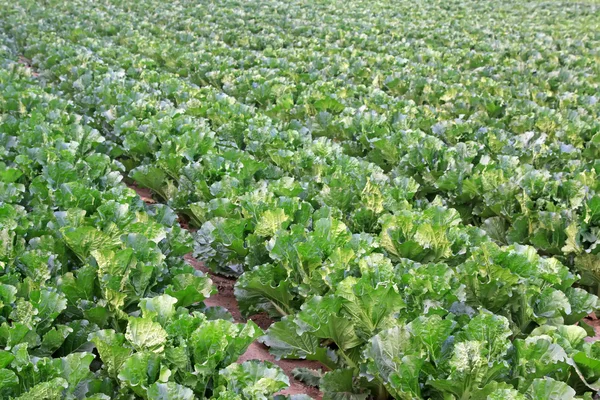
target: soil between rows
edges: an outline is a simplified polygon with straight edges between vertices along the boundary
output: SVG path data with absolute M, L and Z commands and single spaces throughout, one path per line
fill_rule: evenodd
M 316 388 L 307 385 L 293 377 L 292 370 L 298 367 L 317 369 L 326 369 L 323 365 L 317 361 L 303 360 L 275 360 L 274 356 L 269 353 L 268 348 L 258 341 L 254 341 L 237 361 L 239 363 L 249 360 L 259 360 L 268 361 L 280 367 L 289 378 L 290 386 L 278 393 L 284 395 L 305 394 L 316 400 L 322 400 L 322 393 Z M 234 293 L 235 279 L 215 274 L 189 253 L 183 259 L 195 268 L 209 275 L 218 291 L 203 302 L 208 306 L 220 306 L 226 308 L 231 314 L 236 322 L 242 323 L 247 321 L 241 314 Z M 129 185 L 145 203 L 150 204 L 158 203 L 153 199 L 151 190 L 133 185 Z M 259 314 L 248 318 L 258 325 L 261 329 L 266 330 L 274 321 L 265 314 Z M 187 230 L 194 231 L 183 221 L 179 224 Z

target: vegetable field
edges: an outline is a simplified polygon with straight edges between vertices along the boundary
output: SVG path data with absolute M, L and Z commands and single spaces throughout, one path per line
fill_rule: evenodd
M 247 0 L 38 0 L 0 0 L 0 399 L 301 400 L 433 399 L 438 400 L 593 400 L 600 387 L 600 340 L 596 333 L 600 286 L 600 7 L 599 1 L 483 0 Z

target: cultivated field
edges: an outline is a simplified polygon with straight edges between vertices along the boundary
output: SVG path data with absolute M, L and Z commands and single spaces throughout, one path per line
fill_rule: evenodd
M 301 400 L 433 399 L 438 400 L 592 400 L 600 386 L 600 345 L 596 332 L 600 285 L 600 7 L 599 1 L 373 0 L 196 0 L 39 0 L 0 0 L 0 399 Z

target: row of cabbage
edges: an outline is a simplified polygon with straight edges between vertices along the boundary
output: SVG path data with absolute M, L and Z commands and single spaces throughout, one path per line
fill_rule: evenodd
M 122 182 L 123 165 L 105 153 L 105 138 L 88 123 L 89 117 L 78 114 L 72 102 L 49 92 L 30 69 L 19 63 L 11 39 L 2 35 L 0 82 L 0 303 L 0 397 L 4 399 L 127 399 L 135 396 L 148 399 L 187 399 L 202 398 L 253 399 L 272 395 L 288 385 L 288 379 L 278 367 L 254 361 L 238 364 L 234 363 L 252 341 L 264 333 L 254 323 L 236 324 L 224 309 L 204 306 L 203 301 L 215 291 L 210 279 L 182 260 L 192 248 L 192 236 L 179 226 L 176 214 L 166 205 L 145 206 L 138 196 Z
M 94 9 L 76 1 L 65 7 L 28 9 L 10 15 L 7 26 L 22 51 L 40 70 L 40 77 L 71 100 L 110 141 L 105 149 L 132 171 L 129 175 L 202 227 L 196 235 L 195 253 L 217 272 L 241 276 L 235 291 L 246 315 L 263 311 L 282 317 L 263 339 L 277 356 L 318 359 L 331 369 L 319 382 L 329 399 L 344 393 L 352 397 L 409 398 L 448 396 L 467 399 L 526 395 L 546 399 L 553 393 L 572 398 L 576 392 L 560 381 L 567 382 L 581 394 L 596 386 L 596 345 L 584 343 L 585 329 L 572 325 L 597 307 L 597 297 L 572 286 L 579 278 L 555 258 L 541 258 L 534 248 L 518 245 L 499 247 L 510 240 L 500 228 L 510 222 L 514 231 L 520 224 L 492 218 L 484 222 L 485 231 L 463 223 L 465 216 L 447 205 L 458 205 L 449 184 L 432 187 L 430 166 L 410 170 L 409 165 L 429 159 L 444 166 L 444 153 L 479 161 L 479 168 L 452 161 L 439 171 L 437 180 L 466 182 L 447 167 L 455 164 L 457 172 L 480 173 L 470 184 L 474 196 L 462 198 L 465 204 L 477 205 L 477 190 L 500 204 L 485 210 L 498 218 L 515 214 L 492 189 L 506 190 L 502 177 L 519 187 L 512 189 L 544 209 L 526 214 L 532 218 L 561 216 L 549 204 L 577 211 L 569 190 L 579 193 L 578 215 L 587 231 L 553 231 L 551 223 L 533 243 L 544 254 L 553 254 L 538 243 L 547 242 L 579 251 L 593 265 L 593 244 L 585 254 L 581 236 L 592 242 L 597 221 L 594 164 L 581 162 L 560 181 L 524 163 L 528 149 L 516 155 L 489 152 L 489 146 L 473 145 L 494 136 L 480 130 L 472 142 L 436 143 L 434 134 L 447 138 L 444 128 L 394 129 L 396 137 L 406 144 L 393 143 L 356 152 L 351 147 L 380 141 L 342 137 L 353 127 L 366 127 L 361 123 L 345 125 L 335 135 L 323 135 L 309 119 L 334 118 L 328 107 L 342 108 L 331 99 L 313 102 L 324 109 L 311 116 L 310 110 L 290 122 L 237 93 L 223 94 L 225 87 L 195 86 L 193 76 L 179 76 L 168 63 L 194 52 L 171 53 L 170 28 L 165 33 L 144 22 L 148 14 L 160 24 L 162 13 L 142 14 L 143 9 L 162 10 L 149 1 L 138 6 L 103 3 Z M 350 113 L 364 122 L 386 119 L 364 109 Z M 384 163 L 374 153 L 389 150 L 403 156 Z M 210 31 L 216 36 L 229 22 L 225 15 Z M 186 30 L 191 50 L 198 43 L 191 28 Z M 403 115 L 398 124 L 415 124 L 415 115 Z M 351 104 L 336 112 L 341 121 Z M 153 44 L 165 51 L 147 54 Z M 524 242 L 512 231 L 510 242 Z M 266 54 L 269 46 L 247 54 Z M 486 125 L 496 117 L 487 109 Z M 301 12 L 303 4 L 295 3 L 292 9 Z M 529 241 L 532 232 L 519 231 Z M 514 135 L 511 144 L 525 138 Z M 259 28 L 252 39 L 266 30 Z M 77 19 L 82 12 L 90 18 Z M 244 44 L 234 48 L 243 53 Z

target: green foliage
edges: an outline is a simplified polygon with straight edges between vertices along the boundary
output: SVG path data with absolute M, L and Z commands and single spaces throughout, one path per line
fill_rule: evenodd
M 276 357 L 317 360 L 330 369 L 318 380 L 325 399 L 506 399 L 585 399 L 600 388 L 600 352 L 581 319 L 598 310 L 600 213 L 599 183 L 600 134 L 598 90 L 599 7 L 593 0 L 575 3 L 512 1 L 391 2 L 226 1 L 220 3 L 146 0 L 134 2 L 74 0 L 69 2 L 20 0 L 0 6 L 0 398 L 270 399 L 289 382 L 276 366 L 251 362 L 234 364 L 248 345 L 260 336 Z M 254 324 L 234 324 L 229 313 L 202 304 L 214 291 L 209 278 L 181 260 L 190 251 L 215 273 L 237 277 L 235 291 L 244 317 L 264 312 L 277 320 L 264 335 Z M 149 190 L 162 205 L 146 205 L 121 182 L 124 177 Z M 198 230 L 191 235 L 179 226 L 178 215 Z

